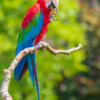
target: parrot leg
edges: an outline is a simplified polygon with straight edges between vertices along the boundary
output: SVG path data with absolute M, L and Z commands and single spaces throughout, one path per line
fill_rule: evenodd
M 53 18 L 55 17 L 51 15 L 50 17 L 54 20 L 57 21 L 59 19 Z

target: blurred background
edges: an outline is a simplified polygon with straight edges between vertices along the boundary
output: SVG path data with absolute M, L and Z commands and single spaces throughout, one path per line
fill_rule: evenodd
M 55 55 L 57 56 L 52 55 L 47 51 L 39 51 L 36 58 L 37 62 L 38 77 L 39 81 L 40 94 L 41 100 L 100 100 L 100 45 L 100 0 L 59 0 L 60 4 L 59 9 L 60 9 L 60 13 L 61 14 L 56 17 L 60 20 L 56 21 L 52 21 L 52 22 L 49 26 L 48 32 L 45 41 L 46 41 L 55 49 L 68 49 L 78 45 L 81 42 L 84 47 L 84 48 L 69 55 Z M 0 82 L 2 82 L 4 77 L 3 69 L 8 68 L 12 61 L 15 57 L 15 51 L 16 47 L 21 24 L 25 15 L 28 10 L 29 7 L 36 3 L 36 0 L 0 0 Z M 32 86 L 29 75 L 29 74 L 28 70 L 27 72 L 20 82 L 20 84 L 14 80 L 13 75 L 12 76 L 11 82 L 10 84 L 9 91 L 12 96 L 14 100 L 37 100 L 36 88 Z

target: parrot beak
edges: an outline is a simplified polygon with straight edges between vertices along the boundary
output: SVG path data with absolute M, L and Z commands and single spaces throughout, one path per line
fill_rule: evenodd
M 57 9 L 59 5 L 59 1 L 57 0 L 51 0 L 51 2 L 48 7 L 48 9 L 52 10 Z
M 58 8 L 59 4 L 59 0 L 51 0 L 51 1 L 54 5 L 56 9 Z

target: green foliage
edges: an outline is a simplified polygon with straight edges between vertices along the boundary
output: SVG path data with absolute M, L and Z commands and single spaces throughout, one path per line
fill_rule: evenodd
M 70 78 L 80 72 L 84 72 L 88 71 L 88 70 L 87 66 L 81 63 L 85 58 L 85 53 L 84 49 L 75 52 L 70 55 L 59 55 L 55 56 L 46 51 L 39 51 L 37 55 L 37 66 L 39 83 L 41 100 L 57 100 L 59 99 L 59 95 L 57 95 L 57 89 L 54 88 L 58 86 L 58 81 L 62 81 L 66 78 Z M 15 56 L 15 52 L 17 44 L 18 36 L 20 32 L 20 27 L 23 19 L 25 15 L 28 10 L 28 8 L 35 4 L 36 0 L 1 0 L 0 3 L 0 81 L 2 81 L 4 77 L 3 70 L 3 69 L 8 68 Z M 76 22 L 79 9 L 79 6 L 77 0 L 60 0 L 60 5 L 59 7 L 60 11 L 60 15 L 57 16 L 59 20 L 56 22 L 57 21 L 52 21 L 52 22 L 49 26 L 47 36 L 48 37 L 44 40 L 47 41 L 53 48 L 58 49 L 68 49 L 74 46 L 78 46 L 78 43 L 82 43 L 83 46 L 85 46 L 87 42 L 84 32 L 84 28 L 77 21 Z M 12 74 L 12 79 L 10 85 L 9 90 L 14 100 L 37 100 L 36 90 L 37 89 L 32 86 L 30 79 L 28 71 L 22 79 L 20 83 L 16 82 Z M 68 89 L 70 86 L 69 84 Z M 75 99 L 70 99 L 73 100 Z

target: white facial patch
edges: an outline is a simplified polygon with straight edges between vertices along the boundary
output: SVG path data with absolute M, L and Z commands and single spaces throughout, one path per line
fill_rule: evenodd
M 46 7 L 49 8 L 47 7 L 51 4 L 51 0 L 44 0 Z

